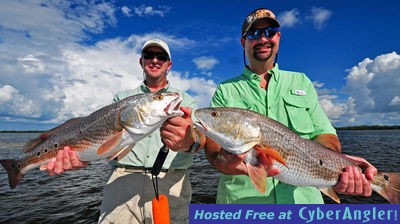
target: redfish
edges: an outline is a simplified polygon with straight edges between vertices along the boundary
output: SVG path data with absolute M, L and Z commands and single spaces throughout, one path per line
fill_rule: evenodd
M 215 141 L 225 150 L 234 154 L 239 154 L 246 153 L 244 161 L 253 184 L 258 191 L 265 193 L 267 172 L 264 167 L 260 166 L 258 158 L 260 153 L 264 153 L 272 158 L 276 159 L 273 165 L 280 169 L 280 173 L 272 177 L 279 181 L 298 186 L 315 186 L 328 196 L 339 203 L 340 201 L 337 195 L 332 188 L 338 181 L 341 174 L 346 166 L 357 166 L 361 172 L 365 168 L 367 164 L 353 160 L 340 153 L 327 148 L 311 140 L 307 140 L 302 138 L 287 127 L 280 123 L 256 112 L 235 108 L 202 108 L 193 112 L 198 120 L 194 125 L 206 135 Z M 388 172 L 379 172 L 370 183 L 373 190 L 379 194 L 391 203 L 400 204 L 400 173 Z
M 19 159 L 4 159 L 0 160 L 0 164 L 7 170 L 10 188 L 14 189 L 28 171 L 38 167 L 42 170 L 46 169 L 46 164 L 65 146 L 70 146 L 77 154 L 78 158 L 82 161 L 91 161 L 106 158 L 110 159 L 121 158 L 132 149 L 128 146 L 134 144 L 148 135 L 156 129 L 161 127 L 162 123 L 171 117 L 184 115 L 180 109 L 181 97 L 178 93 L 164 92 L 166 93 L 148 93 L 131 96 L 102 108 L 85 117 L 74 118 L 58 126 L 43 133 L 35 139 L 27 142 L 23 149 L 24 155 Z

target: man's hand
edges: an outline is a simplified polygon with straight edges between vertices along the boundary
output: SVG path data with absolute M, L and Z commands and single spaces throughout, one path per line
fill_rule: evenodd
M 337 193 L 348 195 L 360 195 L 368 197 L 372 194 L 372 189 L 369 181 L 372 181 L 374 176 L 378 173 L 376 168 L 364 159 L 347 155 L 344 155 L 354 161 L 358 161 L 366 165 L 363 173 L 360 172 L 359 168 L 352 166 L 346 166 L 345 171 L 341 175 L 339 181 L 333 188 Z
M 208 160 L 212 159 L 212 164 L 216 169 L 225 174 L 234 175 L 248 175 L 246 165 L 244 161 L 246 156 L 246 153 L 238 155 L 233 154 L 221 148 L 212 154 L 208 154 Z M 267 172 L 269 176 L 273 176 L 280 173 L 280 169 L 273 167 L 274 161 L 272 157 L 265 155 L 267 154 L 259 153 L 258 157 L 260 164 Z M 210 139 L 207 139 L 207 147 L 218 149 L 216 148 L 221 147 L 214 141 Z
M 247 175 L 247 170 L 246 165 L 243 161 L 246 155 L 246 154 L 237 155 L 230 153 L 227 151 L 223 149 L 221 149 L 218 153 L 213 162 L 214 165 L 216 169 L 223 173 L 231 175 Z
M 191 118 L 192 109 L 188 107 L 183 107 L 179 108 L 185 113 L 182 117 L 176 117 L 170 118 L 166 121 L 165 121 L 160 129 L 161 137 L 163 141 L 167 147 L 174 151 L 187 151 L 194 142 L 195 140 L 195 132 L 193 126 L 193 122 Z
M 59 150 L 55 158 L 51 159 L 47 165 L 46 167 L 49 174 L 50 175 L 52 176 L 56 174 L 61 174 L 66 171 L 80 168 L 85 167 L 90 163 L 88 162 L 83 162 L 79 160 L 75 151 L 71 150 L 71 148 L 67 146 L 66 146 L 62 149 L 64 150 Z

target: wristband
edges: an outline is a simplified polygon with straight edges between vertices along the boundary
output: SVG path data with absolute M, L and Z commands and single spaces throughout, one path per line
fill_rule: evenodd
M 196 152 L 199 148 L 200 144 L 200 139 L 197 133 L 195 133 L 196 138 L 194 142 L 187 151 L 184 152 L 188 153 L 192 153 Z

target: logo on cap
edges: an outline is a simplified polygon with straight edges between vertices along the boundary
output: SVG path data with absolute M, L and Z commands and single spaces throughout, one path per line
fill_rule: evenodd
M 242 27 L 242 36 L 244 36 L 255 22 L 261 19 L 269 19 L 274 27 L 280 27 L 280 25 L 276 18 L 276 17 L 273 12 L 267 9 L 257 9 L 248 15 L 245 20 Z

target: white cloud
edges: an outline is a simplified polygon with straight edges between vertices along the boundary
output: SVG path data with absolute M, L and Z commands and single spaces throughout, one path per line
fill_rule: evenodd
M 92 45 L 79 43 L 89 37 L 84 34 L 101 32 L 108 26 L 112 26 L 117 23 L 114 15 L 115 9 L 111 4 L 90 2 L 72 1 L 55 3 L 51 1 L 6 1 L 0 8 L 0 34 L 1 38 L 0 47 L 0 104 L 0 122 L 7 121 L 56 124 L 77 116 L 85 116 L 105 105 L 111 103 L 113 96 L 116 92 L 138 86 L 143 80 L 142 72 L 139 62 L 139 52 L 144 42 L 151 38 L 161 38 L 167 42 L 174 53 L 195 46 L 196 42 L 186 38 L 179 38 L 163 33 L 150 33 L 142 35 L 132 35 L 127 38 L 116 38 L 99 41 Z M 193 86 L 209 86 L 211 90 L 216 86 L 214 82 L 204 79 L 187 79 L 173 69 L 169 77 L 177 88 L 188 90 L 201 103 L 208 105 L 211 95 L 210 90 L 189 87 Z M 160 12 L 149 10 L 148 14 L 165 15 Z M 75 11 L 69 7 L 74 4 Z
M 307 16 L 306 15 L 306 20 L 309 20 L 313 22 L 315 28 L 320 30 L 321 29 L 323 28 L 332 15 L 332 12 L 329 10 L 325 9 L 321 7 L 312 7 L 311 10 L 311 14 Z
M 277 16 L 277 18 L 279 22 L 282 27 L 292 27 L 300 23 L 299 17 L 300 13 L 296 8 L 289 11 L 285 11 L 281 13 Z
M 357 113 L 397 112 L 395 111 L 400 111 L 400 104 L 396 103 L 400 92 L 400 56 L 395 52 L 381 55 L 372 60 L 368 58 L 365 59 L 356 66 L 349 70 L 349 74 L 346 79 L 347 79 L 345 89 L 351 96 L 354 100 L 354 108 Z
M 327 94 L 320 94 L 319 98 L 321 105 L 333 123 L 339 126 L 364 125 L 372 125 L 376 124 L 383 125 L 392 125 L 398 123 L 400 116 L 400 56 L 395 52 L 380 55 L 373 59 L 366 58 L 348 71 L 346 84 L 343 89 L 348 96 L 346 102 L 342 102 L 337 95 Z M 314 84 L 317 88 L 321 88 L 323 84 L 316 82 Z M 317 91 L 320 93 L 323 91 Z
M 121 7 L 121 10 L 123 14 L 129 17 L 133 16 L 132 15 L 131 13 L 132 11 L 128 6 L 125 6 Z
M 389 103 L 390 106 L 400 105 L 400 96 L 395 96 Z
M 40 114 L 40 109 L 34 104 L 32 100 L 27 99 L 19 93 L 19 91 L 12 86 L 8 85 L 0 86 L 0 114 L 6 117 L 12 116 L 17 117 L 22 117 L 24 116 L 37 118 Z
M 45 67 L 41 60 L 32 55 L 28 55 L 22 58 L 18 58 L 18 60 L 26 73 L 40 73 L 44 72 Z
M 147 6 L 142 4 L 138 7 L 134 7 L 134 9 L 133 10 L 136 15 L 140 17 L 146 16 L 157 15 L 161 17 L 163 17 L 170 11 L 170 7 L 166 6 L 158 6 L 157 9 L 153 8 L 153 6 Z
M 0 87 L 0 105 L 12 100 L 13 96 L 14 95 L 18 92 L 15 88 L 9 85 L 5 85 L 5 86 Z
M 325 112 L 330 120 L 333 124 L 337 123 L 346 112 L 347 114 L 348 108 L 346 104 L 347 103 L 339 102 L 338 100 L 338 96 L 333 94 L 334 91 L 328 90 L 330 89 L 323 88 L 325 84 L 318 81 L 313 81 L 313 84 L 318 93 L 318 99 L 320 104 L 322 108 Z
M 116 23 L 116 19 L 114 15 L 114 7 L 109 3 L 99 3 L 80 1 L 53 1 L 43 0 L 39 1 L 33 0 L 27 0 L 25 1 L 10 1 L 2 2 L 2 7 L 0 7 L 0 27 L 1 25 L 0 34 L 2 40 L 10 43 L 31 42 L 31 45 L 46 48 L 48 44 L 52 48 L 52 44 L 64 41 L 79 41 L 86 38 L 86 32 L 91 32 L 98 33 L 102 32 L 105 27 Z M 48 34 L 51 30 L 51 35 Z
M 26 95 L 19 95 L 21 105 L 30 106 L 42 109 L 31 109 L 36 112 L 34 118 L 40 118 L 47 122 L 59 123 L 72 117 L 85 116 L 105 105 L 111 103 L 112 98 L 115 93 L 122 90 L 136 88 L 143 80 L 142 70 L 139 64 L 140 50 L 145 40 L 162 36 L 165 41 L 173 40 L 170 47 L 174 47 L 176 42 L 191 42 L 185 39 L 181 41 L 177 38 L 166 34 L 155 33 L 142 36 L 133 35 L 126 39 L 117 38 L 101 41 L 92 46 L 70 45 L 66 49 L 61 49 L 61 55 L 58 62 L 59 66 L 49 67 L 45 73 L 41 73 L 34 76 L 30 75 L 30 85 L 27 89 L 20 81 L 17 88 L 4 87 L 1 92 L 1 105 L 10 104 L 9 96 L 12 91 L 16 92 L 23 88 Z M 175 87 L 188 91 L 204 105 L 209 104 L 207 100 L 211 98 L 210 90 L 201 88 L 189 88 L 194 85 L 209 86 L 212 91 L 216 84 L 204 79 L 186 79 L 173 70 L 169 76 Z M 32 70 L 37 67 L 30 65 L 41 61 L 35 57 L 30 54 L 17 62 L 30 63 L 29 71 L 23 66 L 24 74 L 33 74 Z M 19 107 L 20 111 L 15 111 L 19 108 L 14 106 L 12 111 L 17 114 L 32 115 L 27 113 L 28 107 Z M 179 43 L 178 48 L 182 47 Z
M 321 83 L 317 81 L 314 81 L 312 82 L 315 88 L 322 88 L 324 85 L 324 83 Z
M 214 68 L 219 62 L 215 57 L 211 56 L 201 56 L 203 57 L 198 57 L 193 59 L 192 62 L 196 64 L 198 70 L 208 71 Z
M 333 123 L 337 122 L 340 117 L 344 114 L 345 114 L 347 110 L 347 105 L 344 103 L 339 103 L 334 101 L 337 99 L 337 96 L 333 95 L 324 95 L 319 97 L 319 101 L 321 105 L 321 106 Z
M 186 91 L 194 97 L 199 107 L 208 107 L 210 104 L 211 98 L 213 95 L 217 85 L 214 81 L 203 78 L 193 77 L 195 78 L 185 78 L 184 76 L 188 74 L 182 74 L 178 72 L 172 72 L 169 76 L 169 80 L 176 86 L 180 89 Z
M 397 123 L 400 116 L 400 56 L 395 52 L 380 55 L 373 59 L 366 58 L 348 71 L 346 84 L 343 88 L 344 92 L 339 94 L 346 94 L 347 99 L 339 96 L 337 92 L 327 89 L 322 89 L 325 85 L 317 81 L 313 83 L 319 94 L 319 101 L 322 107 L 334 125 L 339 126 L 366 125 L 392 125 Z

